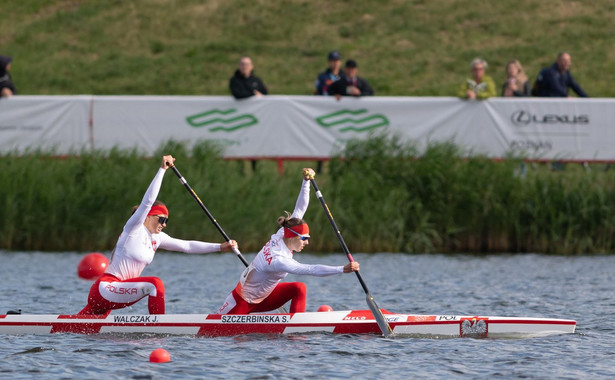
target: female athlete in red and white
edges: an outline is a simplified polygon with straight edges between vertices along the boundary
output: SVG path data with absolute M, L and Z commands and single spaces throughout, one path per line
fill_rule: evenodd
M 162 231 L 169 219 L 169 213 L 167 207 L 161 202 L 156 200 L 166 171 L 175 160 L 171 155 L 162 156 L 162 162 L 161 166 L 146 192 L 141 202 L 125 225 L 114 250 L 108 267 L 105 273 L 95 281 L 91 288 L 88 299 L 88 304 L 79 314 L 94 315 L 109 314 L 111 310 L 123 308 L 131 305 L 148 296 L 148 309 L 150 314 L 165 314 L 164 287 L 163 281 L 156 277 L 139 277 L 146 266 L 151 263 L 158 248 L 194 254 L 199 254 L 223 251 L 230 251 L 238 244 L 233 240 L 220 244 L 189 240 L 174 239 Z
M 351 262 L 343 266 L 313 265 L 302 264 L 293 259 L 293 252 L 300 252 L 309 242 L 309 226 L 302 219 L 309 205 L 310 185 L 309 180 L 315 176 L 313 169 L 303 169 L 303 183 L 292 215 L 278 218 L 279 229 L 265 245 L 242 274 L 236 287 L 227 297 L 224 303 L 216 313 L 221 314 L 247 314 L 253 312 L 262 312 L 274 310 L 284 305 L 287 301 L 291 300 L 290 313 L 305 312 L 306 290 L 305 284 L 299 282 L 281 283 L 288 273 L 300 275 L 327 276 L 342 273 L 350 273 L 359 270 L 359 263 Z

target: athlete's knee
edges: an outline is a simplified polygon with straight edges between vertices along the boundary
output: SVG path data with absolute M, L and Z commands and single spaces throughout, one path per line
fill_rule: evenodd
M 155 290 L 155 293 L 151 292 L 153 296 L 164 298 L 165 290 L 163 281 L 160 278 L 156 277 L 150 277 L 146 280 L 151 284 L 152 284 Z
M 297 283 L 293 283 L 295 293 L 299 295 L 305 295 L 307 292 L 307 288 L 305 284 L 300 282 L 295 282 Z
M 159 290 L 164 292 L 164 284 L 162 280 L 160 278 L 156 277 L 152 277 L 151 280 L 152 284 Z

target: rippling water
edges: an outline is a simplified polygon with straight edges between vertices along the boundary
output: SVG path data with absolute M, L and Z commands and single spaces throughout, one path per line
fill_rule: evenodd
M 451 339 L 383 338 L 378 336 L 317 334 L 278 336 L 247 336 L 212 338 L 102 335 L 92 336 L 61 334 L 45 336 L 0 336 L 0 378 L 89 378 L 93 379 L 244 378 L 248 379 L 357 378 L 363 379 L 386 378 L 398 379 L 415 378 L 516 378 L 609 379 L 615 377 L 615 306 L 612 278 L 615 256 L 560 257 L 536 255 L 446 255 L 356 254 L 354 258 L 362 264 L 362 275 L 378 305 L 393 312 L 427 314 L 488 315 L 567 318 L 578 320 L 577 333 L 529 339 L 484 339 L 462 338 Z M 29 314 L 75 313 L 84 306 L 90 283 L 76 277 L 76 267 L 83 255 L 72 253 L 12 253 L 0 252 L 0 313 L 17 308 Z M 208 313 L 214 311 L 237 281 L 243 265 L 232 254 L 196 256 L 160 252 L 143 275 L 157 275 L 166 282 L 167 313 Z M 316 310 L 323 303 L 337 309 L 367 309 L 364 294 L 354 274 L 325 278 L 288 276 L 287 281 L 300 279 L 308 285 L 308 311 Z M 318 256 L 299 254 L 297 259 L 306 263 L 345 264 L 345 254 Z M 171 354 L 172 362 L 162 364 L 148 363 L 149 353 L 160 346 Z M 147 314 L 146 302 L 142 301 L 131 308 L 113 313 Z

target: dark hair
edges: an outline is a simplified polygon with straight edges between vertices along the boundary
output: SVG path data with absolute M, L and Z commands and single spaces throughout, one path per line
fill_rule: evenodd
M 166 206 L 162 201 L 156 200 L 153 205 L 154 206 L 158 205 L 162 205 L 166 207 Z M 132 207 L 132 210 L 131 215 L 135 213 L 139 206 L 140 205 L 136 205 Z
M 290 228 L 305 223 L 303 219 L 294 217 L 293 218 L 289 217 L 291 216 L 289 212 L 285 210 L 286 216 L 282 216 L 278 217 L 277 222 L 280 227 Z
M 358 66 L 356 61 L 351 59 L 350 59 L 346 61 L 345 66 L 347 68 L 357 68 Z

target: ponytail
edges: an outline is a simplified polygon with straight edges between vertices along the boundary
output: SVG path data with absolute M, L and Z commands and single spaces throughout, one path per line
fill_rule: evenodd
M 291 217 L 291 214 L 287 211 L 285 211 L 286 216 L 282 216 L 278 217 L 277 222 L 280 227 L 289 228 L 306 223 L 300 218 Z

